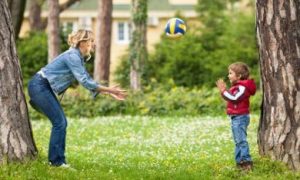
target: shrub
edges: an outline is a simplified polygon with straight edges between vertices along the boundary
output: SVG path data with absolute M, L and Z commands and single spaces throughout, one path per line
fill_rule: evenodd
M 21 67 L 23 76 L 23 80 L 25 85 L 27 84 L 29 79 L 39 70 L 45 65 L 47 64 L 48 53 L 47 52 L 47 38 L 46 33 L 42 32 L 30 32 L 27 37 L 18 40 L 17 43 L 17 49 Z
M 192 88 L 178 87 L 171 81 L 166 85 L 162 86 L 154 82 L 150 85 L 146 87 L 144 92 L 135 93 L 131 92 L 126 101 L 122 102 L 114 100 L 111 97 L 100 95 L 95 100 L 91 99 L 89 92 L 82 87 L 68 89 L 61 102 L 66 115 L 69 117 L 92 117 L 114 115 L 138 115 L 161 116 L 197 116 L 199 115 L 204 116 L 208 115 L 212 116 L 219 115 L 225 115 L 225 103 L 220 96 L 219 91 L 215 88 Z M 260 109 L 261 93 L 259 92 L 251 100 L 251 105 L 252 113 L 258 113 Z M 31 118 L 38 119 L 42 117 L 30 108 Z
M 200 86 L 215 87 L 215 79 L 222 78 L 227 79 L 228 65 L 237 61 L 242 61 L 248 64 L 252 70 L 251 74 L 256 81 L 259 82 L 258 57 L 255 38 L 255 32 L 253 27 L 255 27 L 253 15 L 245 15 L 240 13 L 224 18 L 224 22 L 220 25 L 222 31 L 209 31 L 206 29 L 200 29 L 204 32 L 200 32 L 192 27 L 189 27 L 188 33 L 180 39 L 178 40 L 169 39 L 162 36 L 161 41 L 155 45 L 155 52 L 149 55 L 149 60 L 144 64 L 145 66 L 143 73 L 143 84 L 147 86 L 153 78 L 164 85 L 171 78 L 177 86 L 191 87 L 202 87 Z M 129 75 L 130 65 L 128 59 L 128 55 L 124 55 L 120 64 L 115 73 L 116 81 L 124 86 L 129 84 Z

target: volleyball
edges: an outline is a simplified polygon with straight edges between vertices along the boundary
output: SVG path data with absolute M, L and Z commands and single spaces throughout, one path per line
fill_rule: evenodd
M 181 19 L 177 18 L 171 18 L 171 20 L 170 18 L 166 24 L 165 29 L 165 31 L 166 35 L 171 38 L 179 38 L 185 34 L 186 30 L 186 26 L 185 22 Z

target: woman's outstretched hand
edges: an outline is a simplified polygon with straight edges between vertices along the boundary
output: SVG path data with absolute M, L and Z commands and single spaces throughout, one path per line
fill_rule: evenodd
M 109 87 L 105 87 L 101 86 L 100 89 L 100 93 L 105 94 L 107 94 L 114 98 L 114 99 L 122 101 L 126 99 L 127 95 L 127 94 L 126 90 L 121 89 L 118 85 L 114 85 L 116 86 Z

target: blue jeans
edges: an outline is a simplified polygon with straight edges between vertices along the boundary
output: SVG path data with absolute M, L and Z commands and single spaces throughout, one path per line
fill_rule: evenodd
M 237 115 L 235 116 L 231 116 L 231 127 L 232 129 L 233 137 L 235 144 L 235 159 L 236 163 L 240 163 L 242 161 L 252 161 L 249 152 L 249 146 L 247 140 L 247 128 L 249 124 L 249 115 Z
M 50 121 L 51 121 L 52 127 L 50 139 L 48 155 L 48 159 L 51 165 L 58 166 L 65 163 L 65 153 L 66 135 L 67 121 L 65 115 L 61 106 L 51 88 L 48 80 L 44 78 L 40 75 L 36 73 L 30 81 L 28 85 L 28 89 L 30 98 L 30 103 L 33 108 L 47 116 Z

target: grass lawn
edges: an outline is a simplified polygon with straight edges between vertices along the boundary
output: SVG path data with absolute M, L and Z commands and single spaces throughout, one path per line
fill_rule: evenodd
M 251 117 L 251 121 L 248 132 L 248 137 L 251 152 L 254 162 L 254 171 L 247 173 L 236 170 L 233 155 L 234 146 L 231 136 L 231 132 L 229 120 L 224 117 L 169 117 L 118 116 L 114 117 L 101 117 L 93 119 L 69 119 L 68 124 L 66 156 L 68 161 L 77 171 L 59 168 L 54 168 L 47 165 L 47 155 L 50 131 L 50 124 L 48 120 L 32 121 L 33 131 L 39 153 L 37 160 L 24 164 L 11 164 L 2 166 L 0 170 L 0 179 L 206 179 L 300 179 L 300 174 L 289 170 L 282 164 L 278 162 L 272 162 L 266 158 L 262 158 L 258 155 L 257 140 L 256 136 L 258 123 L 258 116 Z

